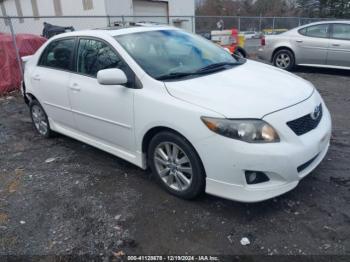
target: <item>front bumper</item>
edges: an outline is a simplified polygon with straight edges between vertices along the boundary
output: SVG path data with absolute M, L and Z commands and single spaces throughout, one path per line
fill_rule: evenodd
M 297 105 L 272 114 L 265 117 L 263 119 L 277 129 L 282 142 L 270 144 L 250 144 L 223 137 L 218 135 L 214 135 L 197 144 L 196 148 L 202 160 L 207 174 L 206 185 L 206 193 L 241 202 L 257 202 L 269 199 L 290 191 L 298 185 L 299 181 L 317 167 L 326 155 L 328 150 L 331 136 L 331 118 L 328 109 L 316 91 L 311 98 Z M 302 136 L 298 136 L 287 126 L 286 122 L 310 113 L 322 101 L 324 108 L 324 114 L 320 123 L 317 128 Z M 245 170 L 265 172 L 271 181 L 254 185 L 248 185 L 245 179 Z M 299 167 L 303 167 L 302 171 Z

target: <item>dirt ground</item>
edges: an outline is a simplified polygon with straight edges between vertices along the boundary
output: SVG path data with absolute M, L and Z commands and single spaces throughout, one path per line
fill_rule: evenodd
M 243 204 L 206 195 L 195 201 L 180 200 L 164 192 L 155 182 L 148 171 L 143 171 L 122 160 L 62 135 L 49 140 L 41 138 L 34 132 L 27 109 L 20 96 L 14 94 L 0 99 L 0 255 L 90 255 L 108 259 L 115 252 L 122 251 L 128 254 L 179 254 L 300 255 L 344 255 L 350 258 L 350 72 L 343 71 L 300 68 L 295 73 L 312 82 L 323 96 L 332 114 L 334 127 L 331 148 L 323 163 L 294 190 L 283 196 L 262 203 L 252 204 Z M 250 245 L 244 246 L 239 241 L 246 236 L 250 241 Z

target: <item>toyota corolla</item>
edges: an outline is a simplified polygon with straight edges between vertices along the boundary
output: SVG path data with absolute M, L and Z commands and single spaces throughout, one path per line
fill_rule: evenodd
M 318 166 L 327 153 L 331 134 L 331 119 L 329 111 L 317 90 L 311 83 L 289 73 L 262 63 L 232 57 L 228 52 L 203 38 L 171 27 L 143 26 L 123 29 L 82 31 L 63 34 L 50 39 L 35 55 L 25 58 L 25 73 L 22 91 L 29 106 L 34 126 L 40 135 L 48 137 L 57 132 L 84 142 L 128 161 L 144 169 L 150 168 L 159 182 L 167 191 L 181 198 L 192 199 L 204 192 L 229 199 L 244 202 L 262 201 L 283 194 L 295 188 L 302 179 Z

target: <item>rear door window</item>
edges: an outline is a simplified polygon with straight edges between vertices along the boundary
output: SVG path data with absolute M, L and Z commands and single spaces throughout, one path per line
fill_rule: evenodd
M 350 40 L 350 24 L 333 24 L 333 29 L 331 34 L 331 38 L 335 39 L 346 40 Z
M 319 24 L 321 25 L 316 25 L 307 27 L 300 30 L 299 31 L 300 34 L 310 37 L 321 38 L 328 38 L 329 36 L 329 24 Z
M 75 42 L 75 38 L 67 38 L 63 39 L 54 41 L 47 46 L 42 55 L 39 62 L 39 66 L 43 66 L 61 70 L 68 70 L 68 71 L 72 70 L 72 59 L 74 51 Z

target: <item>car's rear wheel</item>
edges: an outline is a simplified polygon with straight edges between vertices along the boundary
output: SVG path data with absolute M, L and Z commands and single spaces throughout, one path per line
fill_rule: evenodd
M 205 182 L 205 178 L 204 169 L 198 155 L 190 143 L 184 138 L 172 132 L 162 132 L 158 134 L 151 140 L 148 152 L 148 158 L 149 164 L 158 181 L 170 193 L 184 199 L 191 199 L 195 198 L 204 192 Z
M 273 58 L 273 62 L 274 66 L 275 66 L 282 69 L 287 70 L 289 71 L 293 69 L 295 65 L 295 59 L 293 54 L 290 50 L 284 49 L 283 49 L 276 52 Z
M 52 136 L 53 132 L 51 131 L 49 123 L 48 118 L 43 108 L 37 100 L 33 100 L 30 104 L 30 113 L 31 117 L 34 127 L 39 134 L 44 137 L 48 138 Z

